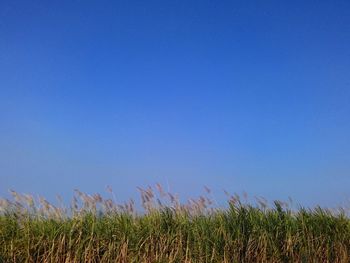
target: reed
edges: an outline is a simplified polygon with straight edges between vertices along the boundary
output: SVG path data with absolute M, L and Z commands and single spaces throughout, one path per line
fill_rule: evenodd
M 287 203 L 276 201 L 271 204 L 260 198 L 253 205 L 244 201 L 237 195 L 228 195 L 228 202 L 225 208 L 216 208 L 210 197 L 210 190 L 207 188 L 204 196 L 181 203 L 176 195 L 168 193 L 159 184 L 154 188 L 139 188 L 142 210 L 131 200 L 120 205 L 111 199 L 105 199 L 99 194 L 90 195 L 76 191 L 70 206 L 54 205 L 43 198 L 37 198 L 12 191 L 12 200 L 2 199 L 0 203 L 0 262 L 148 262 L 261 262 L 350 262 L 350 219 L 344 209 L 333 210 L 317 207 L 310 209 L 303 208 L 291 209 Z

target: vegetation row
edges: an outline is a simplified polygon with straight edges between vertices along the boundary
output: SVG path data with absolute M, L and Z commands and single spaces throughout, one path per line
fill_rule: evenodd
M 149 187 L 145 189 L 140 188 L 141 198 L 140 210 L 133 200 L 119 205 L 113 198 L 107 200 L 98 194 L 90 195 L 77 191 L 69 208 L 61 204 L 53 205 L 43 198 L 36 199 L 29 195 L 12 192 L 13 199 L 0 199 L 0 262 L 136 262 L 192 262 L 304 262 L 350 262 L 350 220 L 345 210 L 341 209 L 334 210 L 318 207 L 310 209 L 302 208 L 292 209 L 289 204 L 277 201 L 270 204 L 261 198 L 250 204 L 243 200 L 237 195 L 228 195 L 227 207 L 223 208 L 216 207 L 211 198 L 210 190 L 206 188 L 206 195 L 181 203 L 178 197 L 164 191 L 160 185 L 156 185 L 156 190 Z

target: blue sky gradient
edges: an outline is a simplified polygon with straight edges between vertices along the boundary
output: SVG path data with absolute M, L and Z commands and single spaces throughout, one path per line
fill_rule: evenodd
M 221 201 L 223 190 L 285 200 L 290 196 L 302 205 L 335 205 L 350 199 L 350 1 L 194 1 L 72 1 L 0 1 L 0 196 L 6 196 L 8 189 L 54 197 L 57 193 L 69 198 L 75 188 L 88 192 L 103 192 L 106 185 L 111 185 L 120 200 L 124 200 L 136 193 L 136 186 L 145 186 L 160 182 L 168 189 L 185 197 L 200 194 L 204 185 L 211 187 Z

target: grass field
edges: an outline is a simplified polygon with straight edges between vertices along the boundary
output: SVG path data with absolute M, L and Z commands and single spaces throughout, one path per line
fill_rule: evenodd
M 132 200 L 123 204 L 117 204 L 113 199 L 104 199 L 98 194 L 90 195 L 77 191 L 70 206 L 65 208 L 62 204 L 54 205 L 42 198 L 34 200 L 32 196 L 12 192 L 13 198 L 9 200 L 2 199 L 0 205 L 0 262 L 154 262 L 333 262 L 350 262 L 350 219 L 343 209 L 331 210 L 318 207 L 311 209 L 290 209 L 286 203 L 276 201 L 269 204 L 261 198 L 250 204 L 243 201 L 236 195 L 228 196 L 228 205 L 224 208 L 216 208 L 209 197 L 210 189 L 205 196 L 180 204 L 178 197 L 164 191 L 159 184 L 155 188 L 140 189 L 142 212 Z

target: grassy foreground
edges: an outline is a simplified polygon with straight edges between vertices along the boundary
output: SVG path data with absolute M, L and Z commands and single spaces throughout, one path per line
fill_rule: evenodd
M 103 199 L 99 194 L 89 195 L 77 191 L 69 209 L 59 205 L 54 206 L 42 198 L 34 200 L 32 196 L 12 192 L 13 200 L 0 200 L 0 262 L 165 262 L 310 262 L 350 262 L 350 220 L 344 211 L 340 210 L 336 212 L 321 208 L 290 210 L 287 204 L 278 201 L 270 205 L 260 198 L 254 206 L 244 202 L 236 195 L 228 197 L 228 206 L 224 209 L 216 209 L 208 196 L 210 191 L 204 196 L 184 204 L 180 203 L 177 197 L 163 191 L 159 184 L 155 192 L 151 188 L 140 189 L 143 211 L 137 213 L 132 200 L 119 206 L 113 199 Z

